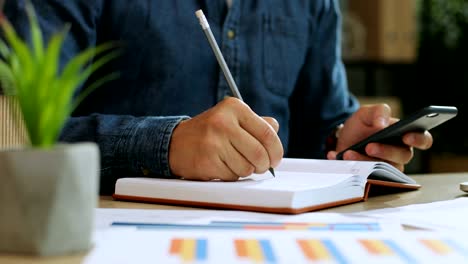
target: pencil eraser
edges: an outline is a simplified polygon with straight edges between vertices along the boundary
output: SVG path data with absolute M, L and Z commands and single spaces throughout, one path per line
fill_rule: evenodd
M 200 19 L 204 17 L 204 14 L 202 10 L 200 10 L 202 9 L 198 10 L 195 12 L 196 16 Z
M 202 10 L 200 9 L 201 10 L 197 10 L 195 13 L 199 20 L 200 24 L 201 25 L 203 29 L 205 29 L 209 28 L 209 24 Z

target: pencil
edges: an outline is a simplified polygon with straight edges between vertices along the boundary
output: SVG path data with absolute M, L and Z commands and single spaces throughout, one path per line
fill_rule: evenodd
M 227 81 L 233 96 L 243 101 L 242 97 L 227 65 L 221 51 L 211 30 L 208 22 L 202 10 L 201 9 L 195 12 L 195 13 L 206 36 L 211 47 L 220 66 L 222 70 Z M 274 169 L 270 167 L 269 170 L 271 174 L 275 177 Z

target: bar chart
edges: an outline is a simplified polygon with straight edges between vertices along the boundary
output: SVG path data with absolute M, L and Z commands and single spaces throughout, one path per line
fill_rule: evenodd
M 247 230 L 273 230 L 277 231 L 280 230 L 289 231 L 293 230 L 304 231 L 357 231 L 366 232 L 381 231 L 382 229 L 379 222 L 350 223 L 340 222 L 335 223 L 313 222 L 310 223 L 306 222 L 245 222 L 223 221 L 211 221 L 210 223 L 204 224 L 182 224 L 160 223 L 149 223 L 127 222 L 113 222 L 111 226 L 121 226 L 134 227 L 138 229 L 158 229 L 162 230 L 167 229 L 183 229 L 187 230 L 202 229 L 224 229 Z
M 287 232 L 271 230 L 222 230 L 218 229 L 202 230 L 173 230 L 121 228 L 111 228 L 103 235 L 101 240 L 97 240 L 98 249 L 89 258 L 95 262 L 100 261 L 109 263 L 108 259 L 99 259 L 100 254 L 103 258 L 112 255 L 119 261 L 114 263 L 154 263 L 154 259 L 159 263 L 195 263 L 200 264 L 223 263 L 280 263 L 335 263 L 339 264 L 352 263 L 390 263 L 394 264 L 423 263 L 468 263 L 468 241 L 458 234 L 445 234 L 425 232 L 401 232 L 397 234 L 393 232 L 337 232 L 333 231 L 309 232 L 294 230 Z

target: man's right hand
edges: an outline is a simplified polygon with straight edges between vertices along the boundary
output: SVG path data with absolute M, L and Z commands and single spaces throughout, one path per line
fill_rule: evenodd
M 234 181 L 255 173 L 264 173 L 271 167 L 276 167 L 279 163 L 283 156 L 283 148 L 277 133 L 280 125 L 274 118 L 259 116 L 252 111 L 249 106 L 240 100 L 231 97 L 222 101 L 212 108 L 190 119 L 182 121 L 174 130 L 171 140 L 169 152 L 169 162 L 172 173 L 185 179 L 196 180 L 205 180 L 220 179 L 226 181 Z

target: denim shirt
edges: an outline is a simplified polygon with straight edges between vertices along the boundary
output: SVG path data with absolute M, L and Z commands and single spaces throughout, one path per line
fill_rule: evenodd
M 71 23 L 71 29 L 61 53 L 62 65 L 81 50 L 103 42 L 116 41 L 123 44 L 124 50 L 122 55 L 102 70 L 97 75 L 116 71 L 120 73 L 120 78 L 97 89 L 78 107 L 64 128 L 60 140 L 66 142 L 92 141 L 98 143 L 101 151 L 101 193 L 112 193 L 115 181 L 119 177 L 145 176 L 172 177 L 168 161 L 168 152 L 172 131 L 180 121 L 203 112 L 231 94 L 229 87 L 195 15 L 195 11 L 202 9 L 206 16 L 244 100 L 258 115 L 275 117 L 280 125 L 279 134 L 288 157 L 325 158 L 325 139 L 332 129 L 356 110 L 359 104 L 347 88 L 346 77 L 340 54 L 340 17 L 338 1 L 328 0 L 234 0 L 230 9 L 223 0 L 32 0 L 46 38 L 63 27 L 65 23 Z M 5 14 L 23 36 L 28 37 L 28 22 L 24 10 L 24 0 L 6 1 Z

